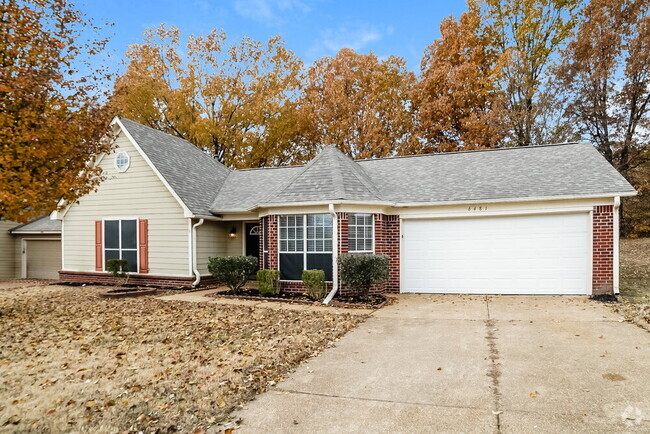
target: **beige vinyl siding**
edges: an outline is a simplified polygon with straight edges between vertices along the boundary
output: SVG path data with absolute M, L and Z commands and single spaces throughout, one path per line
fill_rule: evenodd
M 197 263 L 199 272 L 203 275 L 209 274 L 207 267 L 209 257 L 227 256 L 242 255 L 243 248 L 243 244 L 242 222 L 223 222 L 205 221 L 202 226 L 197 227 Z M 227 235 L 232 227 L 237 227 L 237 237 L 233 239 Z
M 23 235 L 13 235 L 14 241 L 14 259 L 15 257 L 14 277 L 18 278 L 22 278 L 22 264 L 23 258 L 22 254 L 23 244 L 23 240 L 29 242 L 30 240 L 34 241 L 39 240 L 52 240 L 53 244 L 48 244 L 47 247 L 53 252 L 51 256 L 54 261 L 59 261 L 58 269 L 61 269 L 61 243 L 59 234 L 25 234 Z M 56 253 L 52 250 L 54 245 L 56 245 Z M 32 251 L 38 245 L 32 245 Z M 51 278 L 59 278 L 53 274 L 52 274 Z M 53 266 L 52 268 L 57 268 Z
M 116 140 L 117 148 L 113 153 L 104 157 L 100 164 L 107 177 L 96 191 L 81 198 L 78 204 L 72 205 L 64 217 L 63 249 L 65 271 L 95 272 L 95 221 L 104 218 L 136 218 L 148 220 L 149 274 L 168 276 L 190 276 L 189 241 L 189 219 L 184 217 L 183 209 L 144 159 L 126 137 L 121 132 Z M 130 158 L 130 166 L 126 172 L 120 173 L 114 167 L 115 153 L 126 150 Z
M 245 235 L 243 222 L 236 221 L 238 222 L 224 222 L 225 226 L 227 244 L 226 245 L 227 248 L 226 253 L 227 256 L 239 256 L 244 254 L 244 245 Z M 237 230 L 236 234 L 236 238 L 230 238 L 228 234 L 233 226 Z
M 11 278 L 15 277 L 14 272 L 15 267 L 14 244 L 14 240 L 8 231 L 18 225 L 18 223 L 10 221 L 2 220 L 0 223 L 0 278 Z

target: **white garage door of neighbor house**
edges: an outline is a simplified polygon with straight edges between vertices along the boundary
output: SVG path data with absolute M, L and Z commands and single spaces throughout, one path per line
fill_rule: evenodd
M 589 248 L 589 213 L 541 215 L 422 220 L 404 220 L 402 226 L 403 292 L 428 293 L 524 294 L 586 294 L 588 290 Z
M 60 240 L 25 240 L 26 278 L 53 279 L 59 279 L 58 273 L 61 268 L 62 261 L 61 258 L 61 244 Z

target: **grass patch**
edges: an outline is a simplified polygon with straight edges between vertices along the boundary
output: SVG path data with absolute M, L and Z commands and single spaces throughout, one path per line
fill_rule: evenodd
M 650 331 L 650 237 L 640 239 L 627 239 L 621 240 L 620 247 L 620 294 L 622 302 L 614 306 L 615 310 L 628 320 Z
M 621 240 L 620 247 L 620 294 L 627 302 L 638 304 L 650 304 L 650 238 L 642 238 L 640 239 L 627 239 Z
M 42 286 L 6 288 L 0 292 L 0 431 L 93 432 L 187 432 L 203 430 L 226 419 L 233 409 L 279 381 L 300 362 L 316 354 L 365 318 L 357 315 L 253 308 L 200 303 L 163 301 L 151 296 L 111 300 L 98 297 L 107 288 Z

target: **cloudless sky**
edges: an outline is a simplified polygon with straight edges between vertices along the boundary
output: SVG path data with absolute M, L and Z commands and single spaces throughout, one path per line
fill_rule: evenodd
M 78 5 L 85 14 L 98 22 L 111 22 L 115 24 L 108 34 L 112 35 L 109 48 L 113 53 L 113 63 L 120 65 L 129 44 L 141 42 L 143 29 L 163 23 L 172 24 L 180 28 L 184 36 L 191 34 L 204 34 L 215 28 L 224 29 L 229 37 L 237 40 L 243 35 L 258 40 L 266 40 L 271 36 L 279 34 L 285 41 L 287 46 L 307 63 L 324 56 L 335 54 L 340 48 L 348 47 L 363 53 L 373 52 L 379 56 L 397 55 L 405 58 L 409 69 L 417 72 L 424 49 L 435 39 L 439 37 L 439 23 L 450 14 L 457 17 L 466 9 L 465 0 L 271 0 L 78 0 Z

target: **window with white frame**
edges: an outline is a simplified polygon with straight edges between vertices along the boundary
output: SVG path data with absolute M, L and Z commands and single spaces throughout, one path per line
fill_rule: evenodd
M 129 168 L 130 162 L 130 158 L 127 152 L 125 151 L 120 151 L 115 157 L 114 164 L 117 171 L 120 172 L 124 172 Z
M 138 272 L 137 231 L 137 220 L 104 220 L 104 251 L 105 267 L 108 260 L 113 259 L 123 259 L 127 261 L 130 272 Z
M 309 214 L 307 215 L 288 215 L 279 217 L 279 235 L 280 245 L 279 260 L 281 280 L 301 280 L 303 270 L 310 269 L 324 269 L 327 281 L 332 279 L 332 237 L 333 231 L 331 214 Z
M 350 253 L 373 253 L 374 249 L 373 241 L 374 235 L 373 217 L 372 214 L 349 214 L 348 221 L 348 227 L 349 231 L 348 236 L 348 249 Z

